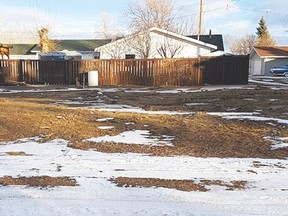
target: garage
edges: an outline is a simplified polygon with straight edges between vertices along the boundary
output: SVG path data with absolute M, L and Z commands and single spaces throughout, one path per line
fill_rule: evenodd
M 250 55 L 250 70 L 249 74 L 257 76 L 258 75 L 266 76 L 270 76 L 270 69 L 276 66 L 280 66 L 288 64 L 288 46 L 283 46 L 265 47 L 255 46 L 251 52 Z

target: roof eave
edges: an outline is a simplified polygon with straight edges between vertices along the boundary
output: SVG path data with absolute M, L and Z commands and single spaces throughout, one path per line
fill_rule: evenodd
M 262 56 L 258 55 L 262 58 L 288 58 L 288 56 Z

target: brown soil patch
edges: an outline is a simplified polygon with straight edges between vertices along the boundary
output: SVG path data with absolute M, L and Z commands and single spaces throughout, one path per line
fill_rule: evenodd
M 287 94 L 288 90 L 278 91 L 265 88 L 257 88 L 253 90 L 231 90 L 208 92 L 169 94 L 150 93 L 118 92 L 98 94 L 98 90 L 92 90 L 71 92 L 56 92 L 4 94 L 0 94 L 0 142 L 12 141 L 17 139 L 37 136 L 41 134 L 46 138 L 42 141 L 58 138 L 68 140 L 69 146 L 85 150 L 92 149 L 104 152 L 133 152 L 164 156 L 183 155 L 202 157 L 283 158 L 288 157 L 288 147 L 271 151 L 271 142 L 262 139 L 266 136 L 288 136 L 287 125 L 269 125 L 264 122 L 256 122 L 245 120 L 226 120 L 219 117 L 207 115 L 205 111 L 222 112 L 232 109 L 236 112 L 247 112 L 262 110 L 260 116 L 288 118 Z M 101 112 L 96 110 L 78 109 L 68 106 L 51 104 L 59 100 L 69 100 L 77 102 L 90 101 L 96 101 L 100 99 L 106 103 L 129 104 L 151 110 L 193 111 L 197 114 L 179 116 L 155 115 L 147 115 L 131 113 Z M 149 130 L 153 136 L 166 135 L 175 137 L 174 146 L 154 146 L 132 145 L 117 143 L 101 143 L 83 142 L 84 139 L 107 135 L 115 135 L 129 130 Z M 184 104 L 196 102 L 209 104 L 204 106 L 188 106 Z M 114 119 L 106 122 L 98 122 L 97 119 L 110 117 Z M 110 130 L 101 130 L 97 126 L 115 126 Z M 128 121 L 134 124 L 126 124 Z
M 206 186 L 219 186 L 226 187 L 226 190 L 239 190 L 247 188 L 247 181 L 232 181 L 228 183 L 226 182 L 224 182 L 220 180 L 200 180 L 201 184 L 205 185 Z
M 14 178 L 10 176 L 3 176 L 5 177 L 0 177 L 0 185 L 6 185 L 4 186 L 11 185 L 26 185 L 32 187 L 48 187 L 67 186 L 77 186 L 76 180 L 68 177 L 53 177 L 47 176 L 27 177 L 20 177 Z
M 208 186 L 219 186 L 226 187 L 226 190 L 234 190 L 245 189 L 248 182 L 244 181 L 233 181 L 228 183 L 220 180 L 200 180 L 200 183 L 195 183 L 195 181 L 191 180 L 172 180 L 168 179 L 148 178 L 133 178 L 123 177 L 119 177 L 117 178 L 113 178 L 109 180 L 119 187 L 158 187 L 174 189 L 184 191 L 198 191 L 205 192 L 210 190 L 206 187 Z

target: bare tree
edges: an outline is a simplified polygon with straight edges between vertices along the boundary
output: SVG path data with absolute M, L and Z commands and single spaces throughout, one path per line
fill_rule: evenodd
M 130 24 L 130 28 L 135 31 L 142 36 L 136 37 L 133 43 L 130 43 L 130 45 L 138 54 L 144 58 L 148 58 L 152 51 L 151 44 L 151 34 L 148 30 L 153 27 L 157 27 L 161 29 L 178 33 L 184 33 L 188 29 L 187 25 L 188 22 L 176 18 L 177 12 L 175 12 L 175 8 L 172 0 L 142 0 L 130 4 L 125 11 L 125 16 L 127 17 Z M 172 57 L 176 55 L 180 48 L 179 44 L 173 43 L 171 39 L 167 38 L 163 42 L 156 44 L 156 50 L 158 54 L 165 58 Z
M 135 51 L 140 57 L 141 58 L 148 59 L 151 53 L 151 37 L 150 32 L 149 30 L 145 30 L 141 32 L 138 32 L 130 36 L 131 37 L 126 40 L 127 45 L 132 49 L 130 50 L 135 50 Z
M 175 24 L 175 19 L 174 21 L 175 16 L 174 12 L 175 10 L 174 6 L 171 0 L 142 0 L 130 4 L 124 12 L 132 29 L 140 31 L 146 30 L 152 27 L 156 27 L 167 30 L 174 30 Z
M 117 24 L 113 21 L 113 19 L 109 13 L 105 13 L 105 12 L 99 14 L 101 23 L 100 30 L 100 37 L 103 39 L 108 39 L 114 41 L 125 36 L 124 32 L 121 29 L 117 28 Z
M 56 34 L 54 28 L 56 19 L 56 15 L 51 12 L 51 11 L 39 9 L 38 5 L 38 1 L 35 2 L 36 5 L 32 7 L 30 12 L 33 19 L 33 23 L 31 23 L 30 31 L 34 36 L 36 41 L 37 41 L 41 48 L 41 52 L 45 52 L 54 51 L 56 48 L 57 43 L 56 41 L 51 39 L 51 38 L 56 36 Z
M 52 40 L 49 39 L 48 35 L 49 29 L 45 28 L 41 28 L 43 29 L 38 30 L 39 40 L 40 41 L 39 44 L 41 48 L 41 52 L 47 52 L 55 50 L 56 42 Z
M 177 54 L 178 53 L 183 49 L 183 45 L 179 42 L 177 42 L 171 39 L 171 38 L 166 37 L 163 41 L 158 43 L 156 47 L 158 54 L 163 58 L 174 58 Z
M 112 43 L 108 44 L 101 49 L 99 51 L 107 54 L 110 58 L 115 59 L 121 59 L 125 54 L 127 50 L 127 45 L 125 40 L 123 41 L 122 39 L 120 42 L 120 40 L 116 43 Z
M 124 56 L 127 49 L 127 44 L 125 40 L 125 37 L 124 31 L 123 31 L 115 26 L 118 26 L 114 23 L 113 18 L 109 13 L 104 12 L 99 14 L 100 18 L 101 25 L 99 29 L 99 34 L 102 39 L 106 39 L 107 41 L 112 42 L 117 41 L 117 43 L 111 43 L 108 45 L 103 47 L 100 51 L 105 53 L 109 56 L 106 57 L 109 57 L 113 59 L 119 59 L 123 57 Z M 124 38 L 123 40 L 120 39 Z
M 246 55 L 250 53 L 254 46 L 256 42 L 256 36 L 251 34 L 247 34 L 243 36 L 235 39 L 229 39 L 229 47 L 232 53 L 238 55 Z

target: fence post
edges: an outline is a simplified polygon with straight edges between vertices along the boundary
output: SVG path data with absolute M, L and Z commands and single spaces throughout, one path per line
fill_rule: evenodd
M 24 76 L 23 72 L 23 68 L 22 64 L 24 63 L 23 60 L 19 60 L 18 63 L 18 78 L 19 82 L 23 82 L 24 81 L 23 74 Z

